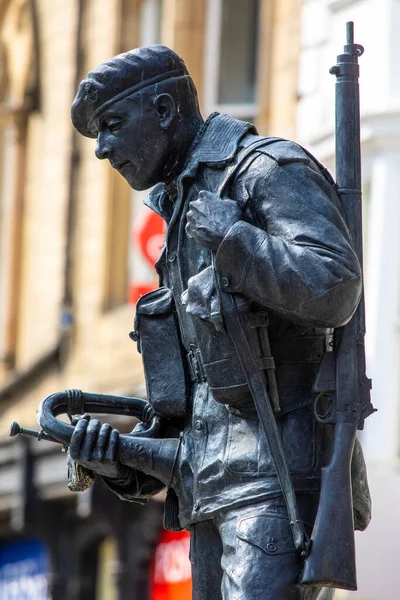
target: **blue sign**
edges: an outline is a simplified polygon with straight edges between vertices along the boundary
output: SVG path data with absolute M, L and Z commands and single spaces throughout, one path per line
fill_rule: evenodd
M 38 540 L 31 539 L 13 542 L 0 546 L 0 600 L 49 600 L 48 585 L 49 560 L 45 546 Z

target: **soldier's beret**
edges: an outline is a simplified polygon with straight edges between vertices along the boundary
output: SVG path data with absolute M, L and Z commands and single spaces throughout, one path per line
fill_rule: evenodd
M 97 138 L 95 121 L 99 116 L 109 105 L 126 97 L 148 86 L 173 78 L 189 75 L 184 62 L 175 52 L 165 46 L 155 45 L 135 49 L 116 56 L 97 67 L 88 73 L 87 78 L 80 83 L 79 89 L 72 106 L 71 112 L 73 125 L 82 135 L 92 138 Z

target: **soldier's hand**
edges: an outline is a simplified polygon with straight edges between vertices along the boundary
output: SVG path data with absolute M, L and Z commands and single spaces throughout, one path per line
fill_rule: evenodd
M 119 432 L 108 424 L 102 424 L 96 419 L 92 419 L 86 415 L 74 421 L 75 427 L 69 446 L 69 451 L 72 459 L 87 468 L 101 475 L 111 479 L 122 479 L 128 476 L 130 469 L 118 461 L 117 455 L 119 440 Z
M 232 200 L 222 199 L 217 195 L 204 190 L 199 193 L 198 199 L 190 203 L 187 215 L 187 220 L 186 231 L 191 236 L 201 245 L 212 250 L 216 251 L 229 230 L 235 223 L 241 219 L 242 214 L 241 210 L 236 202 Z
M 214 267 L 210 266 L 188 279 L 188 287 L 181 296 L 182 303 L 185 307 L 187 312 L 202 319 L 212 321 L 212 314 L 220 311 L 219 297 L 215 283 Z

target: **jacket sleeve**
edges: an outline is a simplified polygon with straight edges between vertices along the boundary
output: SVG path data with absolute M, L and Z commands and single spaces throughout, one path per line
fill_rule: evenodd
M 109 489 L 118 496 L 122 500 L 144 504 L 153 496 L 165 488 L 163 483 L 151 476 L 134 469 L 131 469 L 129 475 L 126 479 L 119 480 L 103 477 L 103 480 Z
M 263 154 L 256 158 L 247 170 L 239 177 L 233 188 L 232 197 L 247 198 L 243 220 L 234 224 L 221 243 L 216 256 L 216 266 L 223 290 L 240 294 L 292 320 L 320 327 L 338 327 L 344 325 L 354 313 L 360 299 L 362 282 L 360 265 L 352 246 L 336 192 L 317 168 L 305 160 L 295 160 L 282 164 Z

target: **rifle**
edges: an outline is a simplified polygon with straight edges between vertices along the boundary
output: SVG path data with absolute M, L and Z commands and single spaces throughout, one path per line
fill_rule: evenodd
M 365 317 L 364 296 L 363 292 L 358 307 L 348 324 L 336 330 L 334 336 L 334 350 L 325 354 L 313 390 L 318 393 L 315 403 L 316 418 L 322 423 L 332 423 L 334 427 L 331 456 L 328 464 L 322 468 L 320 500 L 311 540 L 311 552 L 305 563 L 301 583 L 353 590 L 357 590 L 351 476 L 351 462 L 357 429 L 363 428 L 365 418 L 374 412 L 370 397 L 371 381 L 366 377 L 364 340 L 365 332 Z M 336 78 L 336 186 L 355 251 L 362 267 L 362 208 L 359 91 L 358 79 L 359 75 L 358 57 L 363 54 L 363 47 L 354 43 L 354 22 L 347 22 L 347 43 L 344 47 L 344 53 L 337 57 L 337 64 L 329 70 Z

